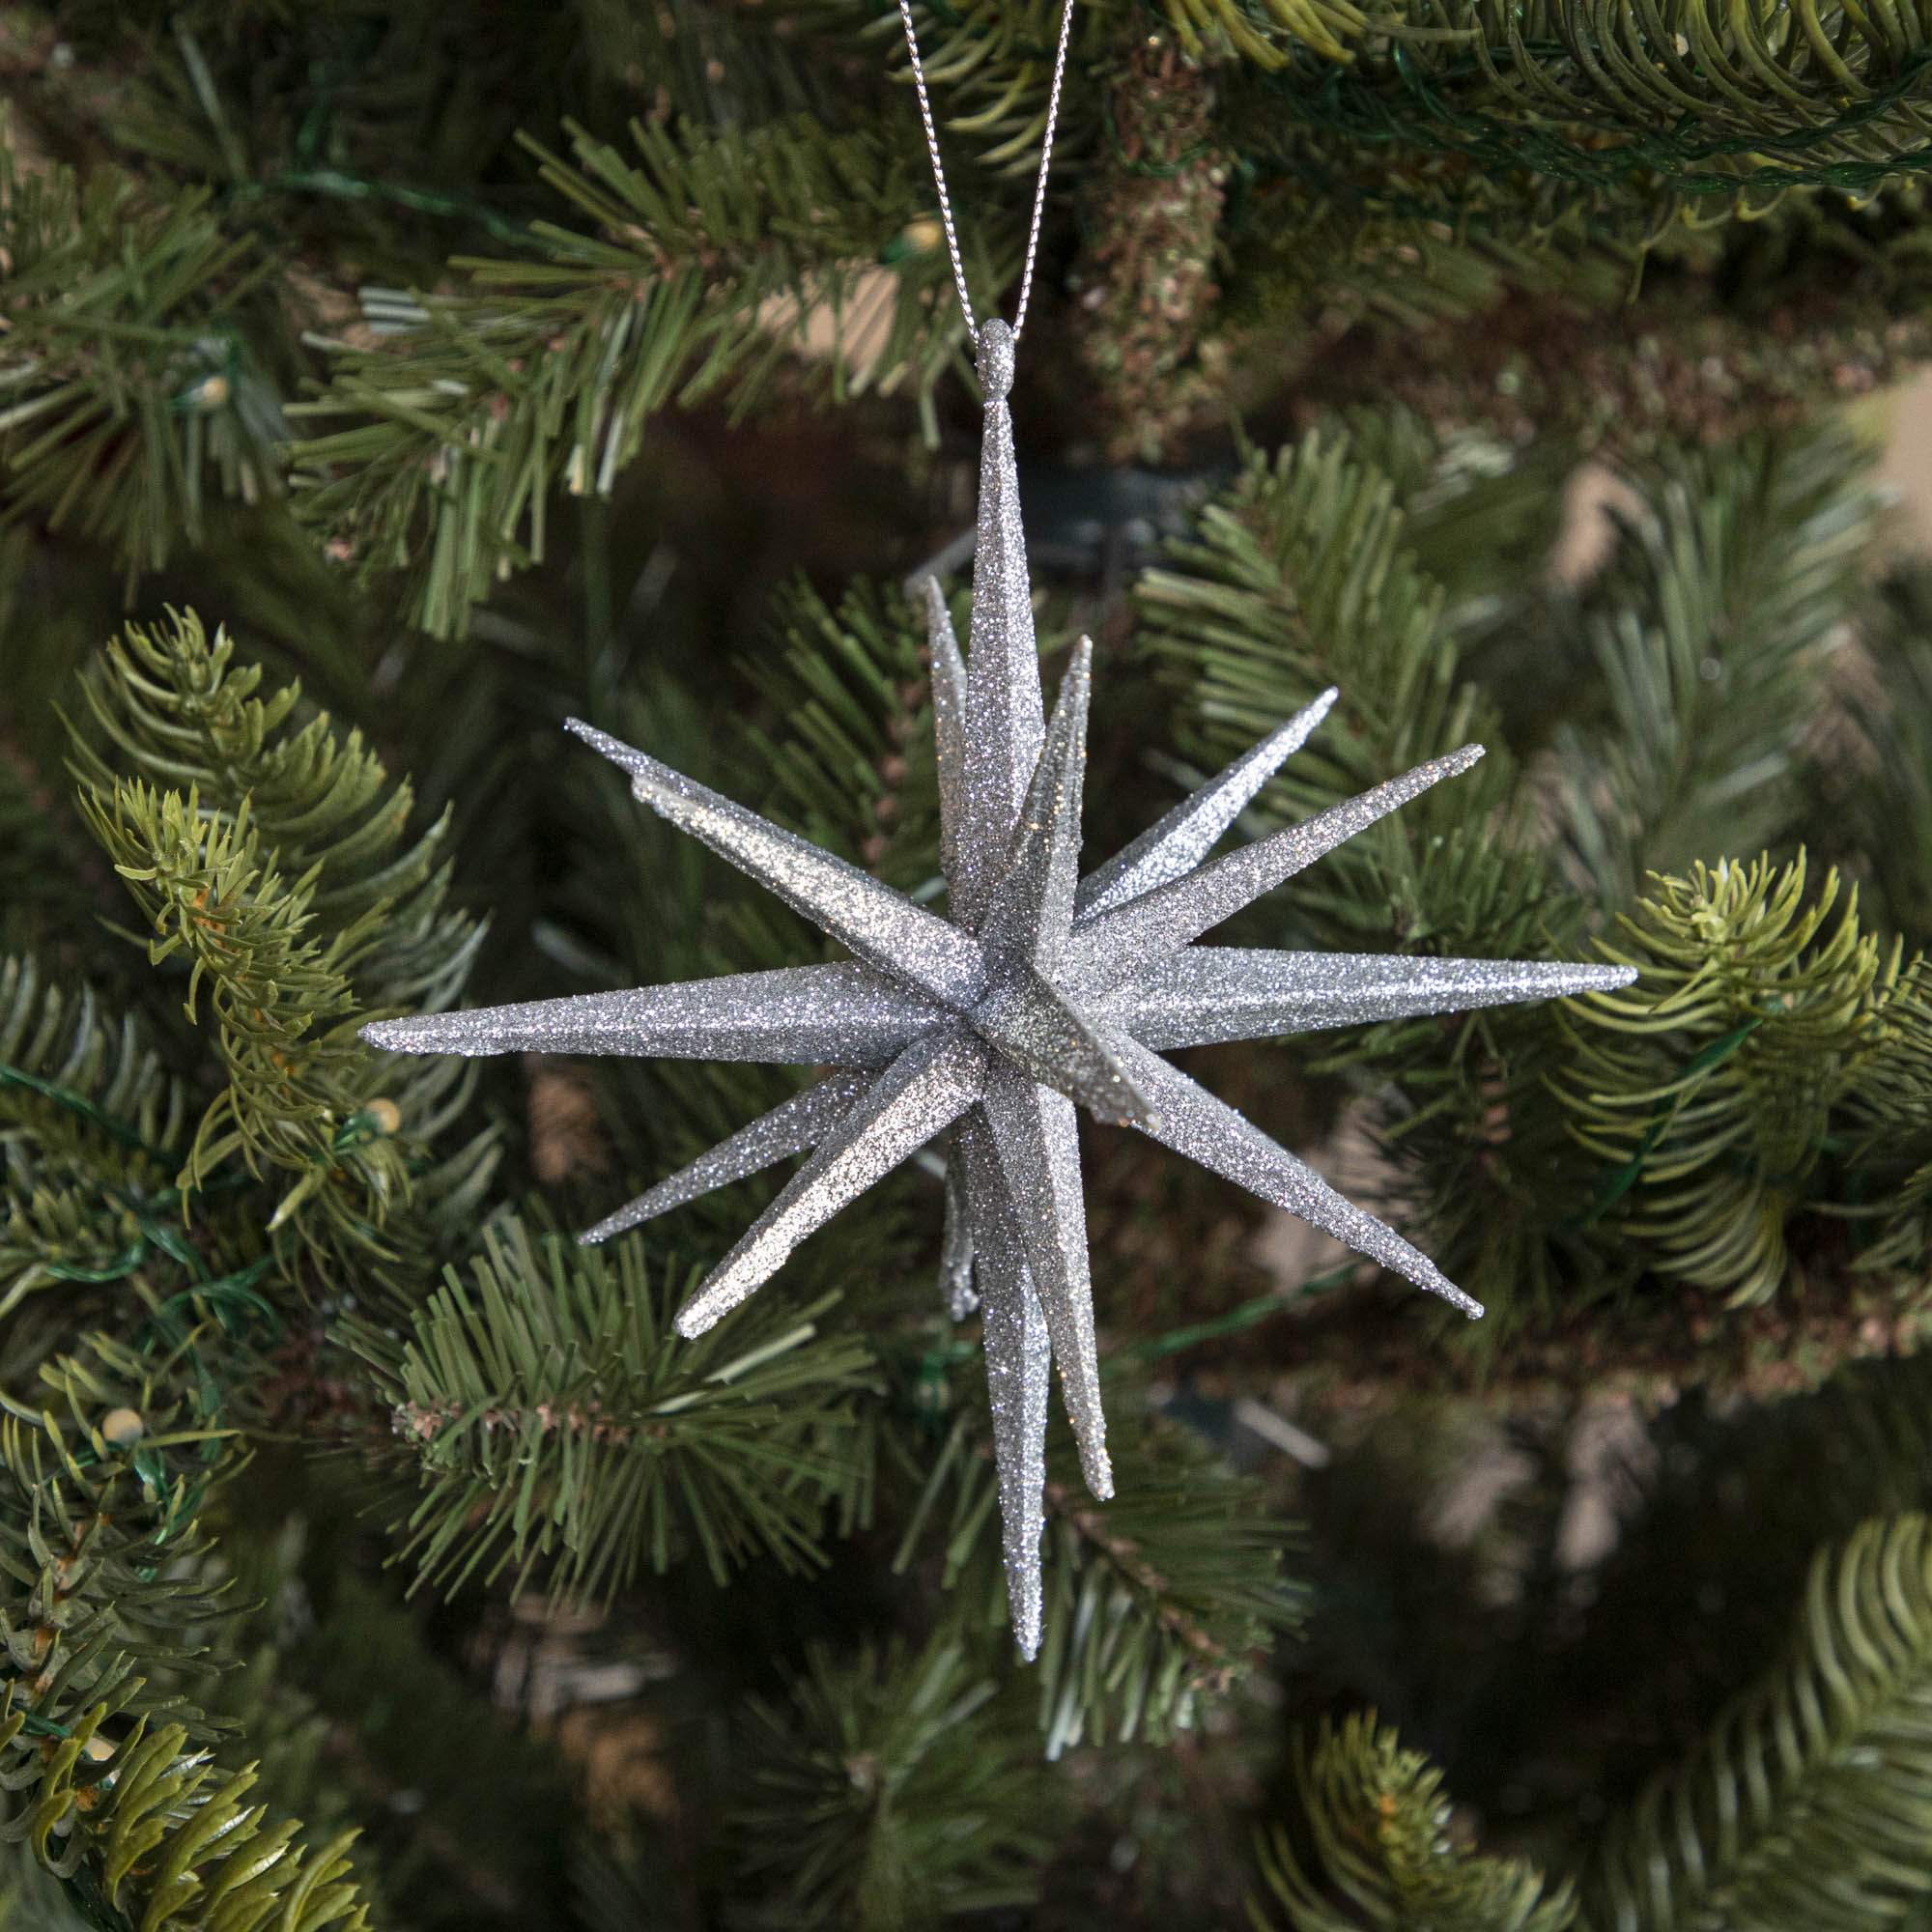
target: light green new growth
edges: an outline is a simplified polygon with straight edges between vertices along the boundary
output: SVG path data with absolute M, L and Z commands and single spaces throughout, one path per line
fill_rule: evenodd
M 474 921 L 443 911 L 442 824 L 409 838 L 410 786 L 392 786 L 356 731 L 338 737 L 323 713 L 297 726 L 298 686 L 259 698 L 260 668 L 235 668 L 232 643 L 218 631 L 211 640 L 191 611 L 151 632 L 131 624 L 83 679 L 97 738 L 79 739 L 80 809 L 155 931 L 149 957 L 186 962 L 185 1001 L 191 1017 L 206 1013 L 228 1083 L 201 1118 L 178 1183 L 193 1192 L 236 1156 L 258 1178 L 274 1169 L 288 1176 L 267 1232 L 293 1222 L 305 1236 L 390 1256 L 384 1224 L 421 1188 L 454 1220 L 488 1181 L 488 1137 L 432 1170 L 422 1147 L 461 1107 L 469 1086 L 458 1064 L 379 1056 L 355 1037 L 371 1014 L 445 1007 L 458 995 L 480 934 Z
M 1575 1001 L 1575 1066 L 1554 1081 L 1579 1139 L 1609 1171 L 1595 1209 L 1646 1244 L 1662 1271 L 1726 1293 L 1733 1306 L 1767 1300 L 1786 1285 L 1792 1269 L 1783 1231 L 1820 1156 L 1833 1109 L 1850 1101 L 1900 1037 L 1896 1005 L 1918 979 L 1903 967 L 1901 950 L 1859 929 L 1855 891 L 1833 920 L 1841 887 L 1834 872 L 1808 897 L 1804 860 L 1776 870 L 1768 860 L 1693 867 L 1690 879 L 1660 879 L 1606 957 L 1638 967 L 1642 978 L 1629 991 Z
M 327 1924 L 366 1925 L 347 1865 L 347 1836 L 309 1852 L 293 1821 L 272 1822 L 247 1798 L 254 1773 L 217 1770 L 207 1750 L 214 1731 L 190 1697 L 208 1683 L 209 1662 L 182 1638 L 228 1613 L 196 1516 L 221 1468 L 225 1433 L 205 1415 L 207 1374 L 182 1375 L 195 1364 L 194 1340 L 152 1358 L 100 1337 L 82 1352 L 43 1366 L 40 1412 L 9 1399 L 0 1432 L 0 1779 L 13 1796 L 0 1839 L 18 1844 L 73 1892 L 145 1932 L 316 1932 Z
M 1549 1890 L 1543 1876 L 1524 1861 L 1477 1855 L 1461 1839 L 1441 1773 L 1421 1752 L 1403 1748 L 1395 1731 L 1370 1712 L 1353 1713 L 1335 1727 L 1324 1719 L 1311 1751 L 1303 1743 L 1296 1757 L 1296 1782 L 1309 1852 L 1304 1866 L 1283 1827 L 1273 1828 L 1261 1846 L 1261 1875 L 1265 1893 L 1251 1894 L 1247 1913 L 1257 1932 L 1562 1932 L 1576 1923 L 1576 1902 L 1568 1885 Z

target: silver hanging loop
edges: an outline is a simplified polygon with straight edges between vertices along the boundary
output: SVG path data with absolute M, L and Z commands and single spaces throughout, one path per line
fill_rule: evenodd
M 973 313 L 954 219 L 945 178 L 924 72 L 917 43 L 910 0 L 898 0 L 912 72 L 915 81 L 943 225 L 962 312 L 970 339 L 979 347 L 980 331 Z M 1023 329 L 1032 289 L 1049 167 L 1070 39 L 1070 28 L 1074 0 L 1065 0 L 1050 90 L 1045 130 L 1016 314 L 1010 329 L 1011 343 L 1016 344 Z M 1011 384 L 1009 359 L 1005 394 Z

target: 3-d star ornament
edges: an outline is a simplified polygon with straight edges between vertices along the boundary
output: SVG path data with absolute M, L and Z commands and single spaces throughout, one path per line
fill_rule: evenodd
M 1080 640 L 1048 720 L 1038 671 L 1009 410 L 1012 335 L 997 319 L 980 327 L 979 368 L 986 404 L 969 655 L 963 662 L 937 585 L 927 588 L 948 918 L 914 903 L 876 879 L 584 724 L 568 727 L 631 774 L 634 795 L 768 888 L 849 949 L 850 961 L 370 1024 L 363 1037 L 394 1050 L 479 1055 L 527 1050 L 767 1061 L 834 1070 L 582 1236 L 595 1243 L 794 1153 L 809 1157 L 677 1316 L 682 1335 L 701 1334 L 776 1273 L 798 1243 L 892 1169 L 949 1129 L 943 1274 L 954 1317 L 981 1307 L 1011 1615 L 1022 1654 L 1037 1651 L 1048 1366 L 1056 1360 L 1087 1483 L 1097 1497 L 1112 1495 L 1097 1372 L 1075 1107 L 1141 1130 L 1478 1317 L 1482 1311 L 1416 1249 L 1165 1060 L 1159 1050 L 1570 994 L 1628 983 L 1619 967 L 1233 950 L 1196 944 L 1204 932 L 1482 753 L 1472 745 L 1211 862 L 1207 855 L 1281 763 L 1321 722 L 1337 694 L 1325 693 L 1084 880 L 1077 871 L 1092 645 Z

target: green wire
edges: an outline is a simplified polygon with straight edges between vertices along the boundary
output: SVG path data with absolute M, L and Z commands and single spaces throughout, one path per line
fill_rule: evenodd
M 147 1142 L 140 1134 L 117 1121 L 74 1090 L 0 1062 L 0 1086 L 14 1086 L 51 1099 L 121 1144 L 140 1151 L 160 1164 L 171 1167 L 177 1165 L 177 1156 Z
M 1241 1304 L 1218 1318 L 1170 1331 L 1137 1346 L 1134 1353 L 1149 1361 L 1173 1354 L 1201 1342 L 1244 1329 L 1291 1307 L 1309 1296 L 1344 1283 L 1362 1264 L 1353 1259 L 1287 1292 L 1276 1291 Z
M 1645 1163 L 1671 1122 L 1686 1096 L 1680 1093 L 1666 1102 L 1659 1102 L 1630 1161 L 1606 1179 L 1588 1209 L 1568 1225 L 1576 1229 L 1593 1224 L 1640 1180 Z M 1732 1056 L 1764 1021 L 1763 1016 L 1755 1017 L 1699 1050 L 1685 1065 L 1677 1079 L 1671 1083 L 1673 1089 L 1708 1071 Z

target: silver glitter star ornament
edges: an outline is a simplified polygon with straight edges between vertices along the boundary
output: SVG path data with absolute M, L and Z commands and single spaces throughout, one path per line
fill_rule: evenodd
M 1570 994 L 1629 982 L 1623 967 L 1234 950 L 1196 944 L 1210 927 L 1481 753 L 1472 745 L 1213 861 L 1207 856 L 1275 770 L 1322 721 L 1336 695 L 1328 691 L 1084 880 L 1077 871 L 1092 645 L 1077 644 L 1050 719 L 1043 706 L 1007 398 L 1012 379 L 1012 333 L 996 319 L 978 331 L 984 429 L 969 654 L 963 661 L 936 585 L 927 590 L 948 917 L 916 904 L 865 872 L 584 724 L 569 727 L 630 774 L 635 796 L 771 890 L 849 950 L 850 961 L 377 1023 L 363 1037 L 393 1050 L 487 1054 L 530 1050 L 763 1061 L 833 1069 L 582 1236 L 597 1242 L 793 1154 L 806 1160 L 678 1314 L 681 1334 L 700 1334 L 771 1278 L 797 1244 L 885 1174 L 938 1137 L 947 1137 L 943 1286 L 955 1318 L 981 1309 L 1010 1607 L 1020 1651 L 1037 1651 L 1048 1371 L 1056 1361 L 1087 1484 L 1099 1498 L 1112 1494 L 1097 1370 L 1075 1108 L 1151 1135 L 1475 1316 L 1482 1310 L 1395 1231 L 1345 1199 L 1313 1170 L 1161 1057 L 1160 1050 Z

